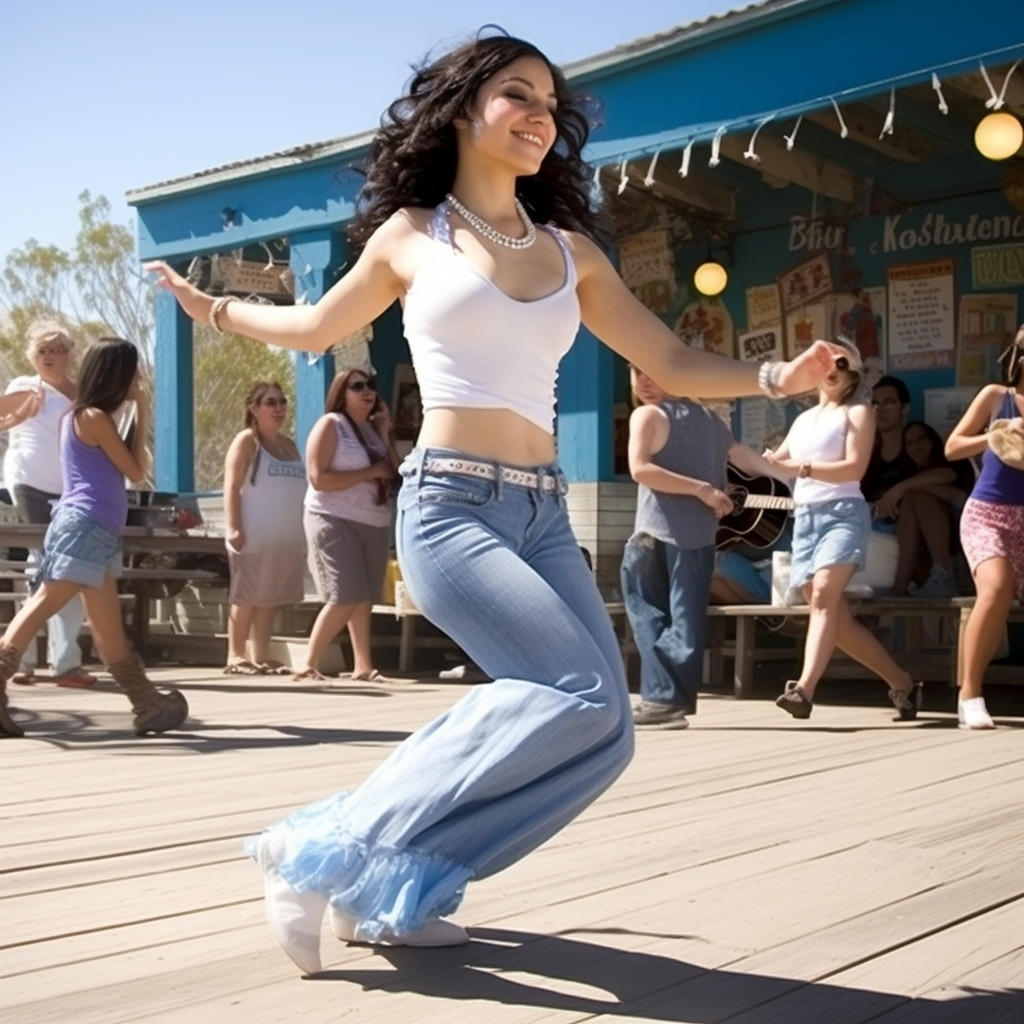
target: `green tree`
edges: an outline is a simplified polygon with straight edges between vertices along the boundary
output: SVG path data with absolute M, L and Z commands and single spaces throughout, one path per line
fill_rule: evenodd
M 40 316 L 60 320 L 84 346 L 95 337 L 112 334 L 132 340 L 139 346 L 147 370 L 152 366 L 154 331 L 153 290 L 136 257 L 133 230 L 111 220 L 111 206 L 107 198 L 84 191 L 80 194 L 79 227 L 74 246 L 69 251 L 31 239 L 8 255 L 0 280 L 0 299 L 6 314 L 0 318 L 0 391 L 12 376 L 31 371 L 24 355 L 27 327 Z M 290 355 L 235 336 L 220 336 L 204 325 L 196 324 L 194 348 L 195 430 L 195 477 L 197 489 L 221 489 L 223 477 L 223 461 L 229 443 L 244 422 L 244 396 L 255 380 L 277 380 L 289 395 L 293 393 L 294 372 Z M 0 455 L 7 440 L 0 433 Z
M 220 490 L 223 485 L 224 459 L 230 442 L 244 426 L 244 398 L 256 381 L 273 381 L 281 386 L 285 395 L 292 399 L 284 432 L 294 436 L 294 366 L 290 353 L 235 335 L 218 335 L 209 328 L 196 324 L 194 343 L 195 438 L 194 465 L 196 488 L 200 490 Z

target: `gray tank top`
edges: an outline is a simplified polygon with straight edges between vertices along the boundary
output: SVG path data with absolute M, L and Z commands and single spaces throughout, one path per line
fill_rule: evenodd
M 669 471 L 708 482 L 723 490 L 726 485 L 726 465 L 729 448 L 735 443 L 731 433 L 718 416 L 700 404 L 685 400 L 664 402 L 661 407 L 670 419 L 670 431 L 666 445 L 651 458 L 655 464 Z M 713 545 L 718 527 L 718 519 L 710 508 L 696 497 L 654 491 L 643 485 L 639 485 L 634 533 L 644 533 L 685 551 Z

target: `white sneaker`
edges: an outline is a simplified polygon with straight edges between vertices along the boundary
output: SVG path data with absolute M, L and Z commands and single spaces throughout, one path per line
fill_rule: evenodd
M 983 696 L 962 701 L 958 701 L 958 720 L 959 728 L 979 730 L 996 728 L 995 723 L 989 714 Z

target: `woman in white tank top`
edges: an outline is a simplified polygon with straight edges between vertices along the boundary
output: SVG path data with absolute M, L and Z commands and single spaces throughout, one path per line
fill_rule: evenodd
M 612 783 L 630 760 L 633 744 L 631 712 L 620 652 L 601 597 L 569 527 L 563 475 L 555 462 L 554 393 L 559 358 L 572 345 L 579 323 L 674 395 L 709 398 L 810 391 L 834 365 L 834 349 L 821 341 L 794 362 L 756 367 L 688 348 L 628 290 L 595 240 L 598 218 L 589 201 L 593 172 L 581 159 L 590 120 L 559 69 L 530 43 L 496 34 L 475 39 L 434 60 L 415 75 L 405 96 L 392 105 L 374 142 L 351 239 L 360 255 L 348 272 L 315 306 L 268 307 L 210 298 L 162 262 L 147 267 L 193 318 L 276 345 L 321 353 L 399 301 L 425 410 L 417 447 L 403 465 L 396 536 L 401 572 L 418 607 L 494 679 L 405 741 L 358 789 L 296 812 L 249 844 L 263 868 L 268 915 L 276 938 L 301 971 L 320 970 L 319 927 L 329 903 L 333 930 L 342 941 L 445 946 L 468 941 L 466 930 L 443 918 L 458 907 L 467 883 L 507 867 L 560 830 Z
M 287 416 L 287 400 L 277 382 L 258 381 L 251 388 L 245 399 L 244 429 L 233 439 L 226 455 L 224 489 L 226 540 L 230 574 L 227 675 L 286 674 L 291 670 L 268 656 L 277 608 L 303 600 L 305 543 L 302 528 L 302 503 L 306 485 L 304 464 L 293 439 L 282 432 Z
M 885 680 L 899 720 L 914 720 L 920 706 L 921 690 L 869 630 L 853 617 L 844 594 L 856 570 L 865 568 L 871 516 L 859 484 L 869 462 L 875 434 L 874 414 L 865 403 L 855 401 L 862 383 L 860 355 L 851 344 L 835 370 L 824 379 L 818 390 L 818 403 L 798 416 L 778 450 L 764 453 L 770 463 L 797 476 L 792 492 L 796 507 L 789 589 L 800 594 L 811 608 L 800 679 L 789 682 L 775 703 L 797 719 L 810 718 L 815 690 L 836 646 Z

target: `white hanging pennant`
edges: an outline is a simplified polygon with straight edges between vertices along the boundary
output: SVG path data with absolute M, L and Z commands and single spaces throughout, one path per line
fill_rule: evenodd
M 644 185 L 649 189 L 655 181 L 654 172 L 658 159 L 660 153 L 660 149 L 655 151 L 651 161 L 646 175 L 643 181 Z
M 830 97 L 833 106 L 840 126 L 840 136 L 844 139 L 848 137 L 848 129 L 843 117 L 839 106 L 836 100 Z
M 627 169 L 627 161 L 623 158 L 620 169 L 620 179 L 617 190 L 617 194 L 621 195 L 627 187 L 628 180 Z
M 879 137 L 880 141 L 886 135 L 892 135 L 894 130 L 895 104 L 895 88 L 890 89 L 890 105 L 881 131 Z
M 937 93 L 938 101 L 938 108 L 942 114 L 947 115 L 949 111 L 948 105 L 943 96 L 941 83 L 936 73 L 932 72 L 932 88 Z
M 689 139 L 682 155 L 681 165 L 679 171 L 679 176 L 684 178 L 688 175 L 691 156 L 694 139 Z
M 748 146 L 743 155 L 745 159 L 758 163 L 760 162 L 760 158 L 755 151 L 755 146 L 757 137 L 761 130 L 775 115 L 769 115 L 760 122 L 755 129 L 749 141 Z
M 790 135 L 784 135 L 783 138 L 785 139 L 787 151 L 791 151 L 794 148 L 796 137 L 802 121 L 802 114 L 799 115 Z
M 726 126 L 722 125 L 716 132 L 711 144 L 711 155 L 709 161 L 709 167 L 717 167 L 720 162 L 720 158 L 719 154 L 720 150 L 721 139 L 726 130 Z

